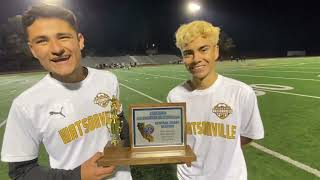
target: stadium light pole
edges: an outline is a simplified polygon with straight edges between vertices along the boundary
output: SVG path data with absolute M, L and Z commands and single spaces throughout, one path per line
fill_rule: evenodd
M 189 2 L 187 6 L 188 10 L 192 15 L 193 19 L 195 19 L 196 15 L 196 13 L 200 11 L 201 7 L 202 6 L 198 5 L 200 4 L 193 1 L 192 1 L 190 2 Z

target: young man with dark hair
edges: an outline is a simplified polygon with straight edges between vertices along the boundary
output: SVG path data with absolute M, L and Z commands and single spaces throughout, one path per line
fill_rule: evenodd
M 247 180 L 247 174 L 246 165 L 241 146 L 249 143 L 254 139 L 260 139 L 264 137 L 264 131 L 257 103 L 257 99 L 255 93 L 251 87 L 239 81 L 217 74 L 215 67 L 219 54 L 218 42 L 220 29 L 205 21 L 194 21 L 190 23 L 180 26 L 176 33 L 176 46 L 180 49 L 186 69 L 191 73 L 192 79 L 187 81 L 171 90 L 168 95 L 167 102 L 186 102 L 187 126 L 186 125 L 187 137 L 187 141 L 197 156 L 197 159 L 190 168 L 185 165 L 178 165 L 177 177 L 181 180 Z
M 110 137 L 106 127 L 110 118 L 110 98 L 115 97 L 119 98 L 119 90 L 117 78 L 111 72 L 95 70 L 81 65 L 81 51 L 84 47 L 84 36 L 79 32 L 76 18 L 72 12 L 63 8 L 49 5 L 33 6 L 23 15 L 23 22 L 29 47 L 33 55 L 49 73 L 43 79 L 21 94 L 13 102 L 8 117 L 2 148 L 1 159 L 9 164 L 9 176 L 13 179 L 47 179 L 70 180 L 74 179 L 93 180 L 107 178 L 120 180 L 131 179 L 129 167 L 98 167 L 96 161 L 101 158 L 103 149 Z M 49 156 L 50 168 L 39 166 L 38 162 L 38 151 L 40 143 L 43 143 Z M 118 114 L 125 125 L 122 132 L 121 137 L 128 140 L 128 127 L 121 109 Z

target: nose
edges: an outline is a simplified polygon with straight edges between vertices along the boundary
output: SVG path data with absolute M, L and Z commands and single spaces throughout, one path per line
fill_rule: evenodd
M 65 51 L 62 45 L 57 41 L 51 41 L 50 47 L 51 49 L 51 53 L 54 55 L 58 56 L 62 55 Z
M 200 61 L 202 57 L 201 53 L 197 51 L 195 51 L 193 55 L 193 62 L 196 63 Z

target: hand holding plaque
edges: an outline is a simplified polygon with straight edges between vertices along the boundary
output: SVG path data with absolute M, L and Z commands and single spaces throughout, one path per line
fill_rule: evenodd
M 129 121 L 130 127 L 130 135 L 131 147 L 119 147 L 120 137 L 121 123 L 117 115 L 117 103 L 121 104 L 115 100 L 111 105 L 111 119 L 109 131 L 112 137 L 111 146 L 106 146 L 104 152 L 104 157 L 98 161 L 98 164 L 102 166 L 117 165 L 135 165 L 152 164 L 185 163 L 189 166 L 191 166 L 191 162 L 196 160 L 196 156 L 186 142 L 186 133 L 185 129 L 186 123 L 185 111 L 186 107 L 186 103 L 171 103 L 149 104 L 134 105 L 130 106 L 130 117 Z

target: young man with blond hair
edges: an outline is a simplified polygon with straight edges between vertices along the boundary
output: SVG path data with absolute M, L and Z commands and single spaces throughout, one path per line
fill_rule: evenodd
M 251 87 L 239 81 L 222 76 L 216 72 L 216 61 L 219 55 L 219 49 L 218 45 L 220 29 L 205 21 L 195 21 L 181 26 L 176 33 L 176 46 L 180 49 L 186 69 L 191 73 L 192 79 L 186 81 L 169 92 L 167 99 L 168 102 L 186 102 L 187 108 L 187 142 L 196 154 L 197 158 L 190 168 L 185 165 L 178 165 L 177 172 L 178 179 L 191 180 L 247 180 L 247 171 L 244 157 L 241 146 L 249 143 L 254 139 L 260 139 L 264 137 L 264 131 L 258 107 L 257 100 L 255 93 Z

